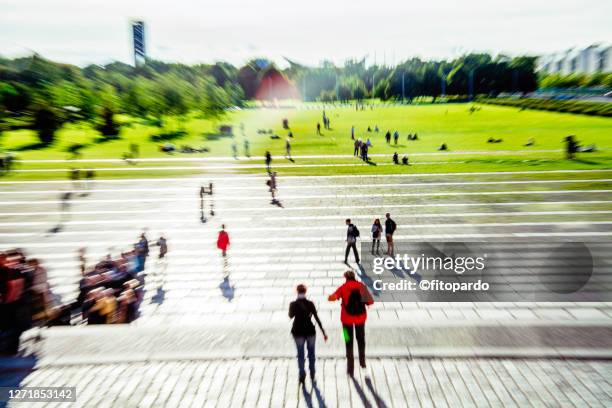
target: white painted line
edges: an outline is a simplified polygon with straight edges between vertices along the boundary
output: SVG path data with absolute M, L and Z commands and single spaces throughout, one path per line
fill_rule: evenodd
M 143 171 L 157 171 L 180 170 L 204 170 L 208 171 L 225 170 L 252 169 L 264 169 L 268 166 L 264 164 L 250 164 L 248 165 L 212 166 L 175 166 L 153 167 L 108 167 L 87 169 L 98 172 L 115 171 L 120 172 Z M 308 168 L 331 167 L 354 167 L 373 166 L 369 164 L 360 162 L 358 163 L 326 164 L 277 164 L 273 166 L 274 169 L 281 168 Z M 51 168 L 49 169 L 15 169 L 10 171 L 14 173 L 58 173 L 62 172 L 67 174 L 72 170 L 67 168 Z M 429 162 L 411 162 L 410 165 L 427 165 L 450 164 L 462 164 L 467 163 L 464 161 L 433 161 Z M 393 163 L 377 163 L 376 166 L 397 166 Z
M 303 263 L 310 263 L 313 259 L 318 263 L 334 263 L 336 258 L 329 258 L 330 255 L 343 256 L 343 253 L 339 253 L 338 248 L 342 248 L 340 240 L 337 240 L 338 246 L 325 245 L 316 248 L 316 252 L 306 252 L 310 247 L 284 247 L 281 256 L 277 248 L 263 247 L 255 247 L 251 245 L 240 246 L 240 241 L 230 252 L 230 261 L 232 265 L 248 262 L 268 263 L 272 261 L 277 262 L 294 262 L 296 254 L 301 256 Z M 192 249 L 184 249 L 176 248 L 172 245 L 173 241 L 169 239 L 170 250 L 169 255 L 172 260 L 172 267 L 183 265 L 191 266 L 198 265 L 199 260 L 194 261 Z M 42 259 L 46 261 L 55 260 L 69 260 L 64 262 L 74 266 L 78 265 L 75 254 L 63 252 L 43 253 L 28 251 L 29 257 Z M 522 249 L 524 245 L 528 245 L 530 250 L 541 247 L 550 249 L 550 242 L 540 246 L 537 242 L 546 242 L 541 240 L 519 240 L 521 241 L 487 242 L 491 244 L 502 244 L 504 251 L 516 251 L 515 246 L 520 245 Z M 599 257 L 609 258 L 609 241 L 601 242 L 601 240 L 596 242 L 588 242 L 589 248 L 595 248 Z M 209 241 L 209 245 L 202 245 L 197 252 L 198 257 L 219 256 L 219 250 Z M 95 262 L 109 253 L 109 247 L 101 250 L 92 250 L 88 247 L 87 256 L 89 263 Z M 126 249 L 122 247 L 114 246 L 111 251 L 119 251 Z M 208 262 L 205 258 L 200 262 Z M 153 255 L 157 252 L 153 250 Z
M 586 205 L 611 204 L 612 200 L 592 200 L 588 201 L 561 201 L 539 202 L 531 201 L 521 202 L 487 203 L 454 203 L 404 204 L 385 204 L 384 209 L 399 208 L 457 207 L 487 207 L 491 206 L 552 205 Z M 172 213 L 197 215 L 197 208 L 185 208 L 183 209 L 163 209 L 163 211 L 156 209 L 148 210 L 144 209 L 132 210 L 104 210 L 82 211 L 71 211 L 63 213 L 59 211 L 19 212 L 6 212 L 0 213 L 1 217 L 22 216 L 57 215 L 92 215 L 115 214 L 168 214 Z M 276 207 L 271 206 L 267 207 L 254 207 L 217 209 L 218 214 L 229 213 L 259 211 L 267 212 L 272 211 L 276 212 L 322 210 L 339 210 L 380 209 L 381 205 L 357 205 L 353 206 L 321 206 L 311 207 L 307 206 L 291 207 L 286 207 L 281 210 Z
M 543 170 L 521 171 L 476 172 L 431 173 L 376 174 L 336 175 L 303 176 L 289 175 L 278 178 L 287 180 L 296 179 L 322 179 L 351 179 L 358 178 L 362 179 L 369 178 L 397 178 L 410 177 L 414 178 L 423 177 L 445 177 L 468 176 L 480 176 L 499 175 L 503 176 L 545 174 L 586 173 L 605 173 L 612 172 L 612 169 L 586 169 L 582 170 Z M 149 182 L 153 183 L 180 182 L 192 182 L 196 184 L 224 181 L 247 180 L 266 180 L 268 176 L 244 175 L 223 176 L 213 175 L 209 177 L 186 177 L 168 178 L 164 177 L 154 178 L 132 178 L 110 179 L 80 180 L 79 183 L 140 183 Z M 25 180 L 23 181 L 0 181 L 0 184 L 72 184 L 71 180 Z
M 605 190 L 548 190 L 526 191 L 501 191 L 467 192 L 442 192 L 420 193 L 391 193 L 369 194 L 344 194 L 312 195 L 278 196 L 280 201 L 299 199 L 303 200 L 320 199 L 336 199 L 340 198 L 349 199 L 404 197 L 456 196 L 478 196 L 501 195 L 566 194 L 593 194 L 612 193 L 612 190 Z M 83 201 L 76 201 L 74 204 L 111 203 L 125 203 L 136 202 L 140 203 L 149 202 L 190 202 L 199 203 L 199 199 L 178 197 L 173 197 L 169 198 L 140 198 L 134 199 L 130 198 L 114 199 L 90 199 Z M 62 200 L 20 200 L 16 201 L 0 201 L 0 205 L 34 205 L 61 204 Z M 215 197 L 215 202 L 222 201 L 240 201 L 269 200 L 271 196 L 265 195 L 260 196 L 251 196 Z
M 460 217 L 484 217 L 491 216 L 495 217 L 516 216 L 529 216 L 552 215 L 585 215 L 608 214 L 612 214 L 612 211 L 596 211 L 537 211 L 515 212 L 482 212 L 476 213 L 472 212 L 462 213 L 440 213 L 396 214 L 392 215 L 392 219 L 429 218 Z M 338 219 L 340 216 L 334 215 L 332 216 L 296 216 L 262 217 L 266 220 L 273 220 L 277 221 L 282 220 L 308 220 L 331 219 Z M 381 212 L 376 214 L 360 215 L 351 215 L 350 219 L 367 219 L 382 218 Z
M 570 226 L 585 225 L 589 226 L 600 225 L 612 225 L 612 221 L 567 221 L 563 222 L 527 222 L 505 223 L 457 223 L 453 224 L 447 223 L 410 224 L 403 227 L 406 229 L 424 229 L 447 228 L 474 228 L 507 227 L 540 226 L 546 225 L 557 226 Z M 286 231 L 290 232 L 309 231 L 338 231 L 342 236 L 342 232 L 346 230 L 346 226 L 341 225 L 337 226 L 302 226 L 280 227 L 233 227 L 231 232 L 281 232 Z M 58 236 L 107 235 L 120 236 L 121 234 L 133 236 L 133 231 L 126 231 L 125 229 L 115 230 L 96 230 L 68 231 L 64 231 Z M 166 228 L 162 231 L 168 235 L 183 233 L 215 233 L 215 231 L 203 231 L 202 228 L 183 228 Z M 45 232 L 13 232 L 9 233 L 0 233 L 0 237 L 27 237 L 49 235 Z
M 479 151 L 426 152 L 410 152 L 398 153 L 399 156 L 408 155 L 409 157 L 416 156 L 466 155 L 489 155 L 493 156 L 498 155 L 526 154 L 535 153 L 555 153 L 564 151 L 560 149 L 554 149 L 526 150 L 522 150 Z M 233 156 L 218 157 L 170 157 L 142 158 L 130 159 L 129 162 L 208 162 L 212 161 L 215 162 L 225 161 L 232 162 L 236 160 Z M 126 163 L 126 159 L 110 158 L 103 158 L 101 159 L 48 159 L 34 160 L 30 159 L 22 160 L 18 159 L 13 161 L 20 163 Z M 346 154 L 344 155 L 299 155 L 291 156 L 295 159 L 348 159 L 355 158 L 355 155 Z M 239 159 L 248 161 L 265 160 L 265 156 L 239 156 Z M 371 157 L 387 157 L 391 158 L 393 154 L 370 154 Z
M 536 211 L 514 212 L 478 212 L 456 213 L 442 213 L 394 214 L 393 219 L 445 218 L 466 217 L 491 217 L 524 216 L 565 215 L 595 215 L 612 214 L 612 210 L 592 211 Z M 64 226 L 77 225 L 114 225 L 112 224 L 127 225 L 132 224 L 148 226 L 174 224 L 185 222 L 192 224 L 194 221 L 184 217 L 178 218 L 165 218 L 136 219 L 132 218 L 126 219 L 66 221 L 62 223 Z M 332 220 L 344 219 L 348 216 L 340 215 L 336 215 L 324 216 L 321 215 L 317 216 L 286 216 L 256 217 L 260 221 L 264 220 L 275 221 Z M 0 222 L 0 227 L 17 226 L 44 226 L 55 225 L 54 221 L 27 221 L 25 222 Z M 350 215 L 350 219 L 367 219 L 382 218 L 381 213 L 362 215 Z M 232 217 L 231 222 L 248 222 L 252 221 L 253 217 Z
M 482 234 L 478 233 L 470 234 L 425 234 L 421 235 L 415 234 L 394 236 L 395 240 L 416 241 L 439 239 L 447 240 L 460 239 L 516 238 L 530 238 L 541 237 L 545 238 L 560 237 L 558 238 L 567 237 L 573 238 L 584 237 L 608 237 L 612 236 L 612 232 L 523 232 Z M 124 250 L 136 242 L 136 237 L 130 241 L 122 241 L 118 240 L 110 241 L 94 241 L 88 242 L 83 240 L 68 242 L 44 243 L 37 242 L 3 243 L 3 248 L 13 248 L 18 247 L 26 249 L 31 248 L 58 248 L 65 247 L 69 248 L 82 247 L 94 247 L 115 248 L 118 250 Z M 295 237 L 237 238 L 233 240 L 234 244 L 258 244 L 274 242 L 333 242 L 338 243 L 342 242 L 342 238 L 321 236 L 323 237 Z M 216 241 L 211 239 L 204 240 L 191 238 L 186 240 L 180 239 L 172 239 L 171 244 L 175 247 L 180 244 L 190 244 L 207 245 L 213 247 Z
M 442 186 L 499 185 L 545 184 L 589 183 L 603 183 L 612 182 L 612 179 L 564 179 L 562 180 L 529 180 L 507 181 L 479 181 L 457 182 L 436 182 L 402 183 L 350 184 L 308 185 L 287 185 L 281 181 L 278 184 L 280 189 L 284 191 L 297 189 L 301 190 L 308 189 L 336 189 L 347 188 L 356 189 L 379 188 L 431 187 Z M 103 189 L 71 189 L 70 191 L 74 193 L 93 193 L 126 192 L 186 192 L 192 195 L 197 193 L 196 187 L 172 187 L 150 188 L 135 188 L 130 186 L 125 188 Z M 216 192 L 253 190 L 260 190 L 265 189 L 265 186 L 254 186 L 250 185 L 223 186 L 214 188 Z M 57 189 L 53 190 L 2 191 L 0 194 L 13 195 L 46 194 L 54 194 L 59 193 Z

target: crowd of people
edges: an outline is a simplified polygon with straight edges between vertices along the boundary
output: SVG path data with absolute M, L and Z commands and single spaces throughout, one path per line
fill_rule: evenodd
M 391 217 L 391 213 L 386 213 L 385 218 L 384 229 L 379 218 L 375 219 L 371 227 L 371 234 L 372 242 L 371 255 L 380 255 L 380 241 L 383 234 L 387 245 L 386 255 L 393 256 L 394 252 L 394 241 L 393 237 L 397 229 L 397 224 Z M 352 249 L 356 264 L 360 264 L 360 259 L 356 243 L 358 238 L 360 238 L 360 232 L 356 225 L 352 223 L 351 219 L 346 219 L 345 223 L 347 227 L 346 238 L 346 246 L 344 263 L 348 264 L 348 258 Z
M 130 323 L 138 317 L 138 309 L 143 297 L 144 287 L 144 277 L 140 274 L 144 271 L 150 245 L 145 233 L 142 233 L 137 243 L 128 251 L 121 253 L 119 257 L 114 259 L 109 254 L 92 267 L 87 267 L 84 251 L 80 251 L 79 258 L 83 275 L 79 284 L 79 295 L 72 309 L 80 309 L 82 320 L 88 324 L 101 324 Z M 162 235 L 155 244 L 159 247 L 159 259 L 164 258 L 167 253 L 167 239 Z
M 92 266 L 87 265 L 86 249 L 78 250 L 77 257 L 81 274 L 78 297 L 73 302 L 65 303 L 52 291 L 47 278 L 47 272 L 38 259 L 27 257 L 22 249 L 16 249 L 0 252 L 0 351 L 6 350 L 13 355 L 17 350 L 19 338 L 22 332 L 34 326 L 49 326 L 79 324 L 100 324 L 129 323 L 137 318 L 139 306 L 143 298 L 144 286 L 144 269 L 151 245 L 159 247 L 159 260 L 164 259 L 168 251 L 167 240 L 163 235 L 152 244 L 142 232 L 137 242 L 130 250 L 122 253 L 116 259 L 108 255 Z
M 368 163 L 370 162 L 368 155 L 368 151 L 373 145 L 369 137 L 368 136 L 364 142 L 361 138 L 355 136 L 355 127 L 354 124 L 351 128 L 351 138 L 354 142 L 353 145 L 353 155 Z M 391 144 L 392 138 L 394 144 L 397 145 L 400 137 L 399 131 L 395 130 L 392 134 L 389 129 L 385 134 L 385 140 L 387 144 Z M 413 141 L 418 140 L 418 133 L 410 133 L 406 136 L 408 141 Z M 398 154 L 396 151 L 391 158 L 394 164 L 400 164 L 400 159 Z M 366 127 L 368 133 L 374 132 L 377 133 L 381 132 L 377 124 L 372 130 L 371 126 Z M 407 155 L 404 155 L 401 159 L 401 165 L 409 165 L 409 160 Z
M 70 306 L 61 304 L 59 297 L 53 294 L 47 279 L 47 272 L 38 259 L 34 258 L 27 258 L 21 248 L 0 252 L 0 351 L 5 351 L 14 354 L 17 350 L 21 333 L 35 325 L 63 325 L 70 324 Z

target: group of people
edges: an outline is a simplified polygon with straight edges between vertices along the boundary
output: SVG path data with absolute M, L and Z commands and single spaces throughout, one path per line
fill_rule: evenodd
M 51 291 L 47 278 L 47 272 L 38 259 L 26 257 L 25 253 L 19 249 L 0 252 L 0 353 L 5 352 L 12 354 L 17 352 L 20 334 L 34 325 L 47 325 L 70 324 L 70 310 L 68 305 L 62 305 L 57 297 Z
M 354 373 L 354 343 L 357 342 L 359 364 L 362 369 L 366 370 L 365 341 L 365 325 L 367 318 L 367 307 L 374 303 L 372 296 L 365 285 L 356 279 L 355 271 L 349 270 L 344 273 L 345 283 L 336 289 L 334 293 L 328 296 L 329 301 L 340 301 L 341 307 L 340 317 L 342 328 L 342 337 L 345 343 L 345 352 L 347 363 L 347 375 L 352 377 Z M 308 365 L 311 381 L 315 383 L 316 363 L 316 328 L 312 321 L 314 319 L 327 343 L 328 336 L 318 315 L 315 304 L 306 298 L 307 288 L 305 284 L 299 284 L 296 288 L 297 298 L 290 303 L 288 314 L 293 321 L 291 332 L 296 346 L 298 367 L 299 383 L 304 385 L 306 377 L 306 351 L 308 355 Z M 387 243 L 386 255 L 394 256 L 394 241 L 393 236 L 397 229 L 397 225 L 388 212 L 385 216 L 384 226 L 378 218 L 374 220 L 371 229 L 372 242 L 371 253 L 375 255 L 380 255 L 380 243 L 383 233 Z M 345 221 L 347 227 L 346 240 L 345 263 L 348 264 L 349 252 L 352 248 L 356 263 L 360 263 L 359 255 L 356 244 L 360 234 L 359 229 L 348 218 Z
M 129 323 L 136 319 L 140 303 L 143 297 L 144 285 L 144 279 L 143 274 L 151 245 L 159 246 L 158 260 L 164 260 L 168 252 L 167 239 L 162 235 L 152 245 L 143 232 L 130 250 L 122 253 L 119 257 L 114 259 L 109 254 L 91 268 L 86 265 L 85 249 L 80 249 L 78 256 L 82 277 L 79 284 L 79 295 L 74 305 L 74 309 L 80 308 L 83 320 L 90 324 L 100 324 Z
M 384 229 L 379 218 L 375 219 L 371 227 L 372 246 L 371 251 L 372 255 L 380 255 L 380 243 L 382 235 L 384 234 L 387 245 L 386 255 L 394 256 L 394 243 L 393 236 L 397 229 L 397 224 L 391 217 L 390 213 L 386 213 L 385 216 Z M 346 219 L 345 223 L 347 227 L 346 238 L 346 246 L 344 263 L 348 264 L 349 255 L 351 250 L 353 251 L 355 262 L 359 265 L 360 259 L 356 243 L 358 238 L 360 237 L 360 232 L 356 225 L 352 223 L 351 219 Z
M 400 164 L 399 160 L 399 156 L 397 152 L 394 152 L 392 159 L 393 163 L 397 165 L 398 164 Z M 401 164 L 403 165 L 407 165 L 409 164 L 409 160 L 407 155 L 405 155 L 402 157 Z
M 369 138 L 364 142 L 359 138 L 355 140 L 354 145 L 354 156 L 356 157 L 360 157 L 363 161 L 368 162 L 369 160 L 368 153 L 369 149 L 372 145 L 371 141 Z
M 20 334 L 34 325 L 43 326 L 70 325 L 72 320 L 80 315 L 84 323 L 94 324 L 129 323 L 136 319 L 139 306 L 143 298 L 144 270 L 151 246 L 159 246 L 158 259 L 163 263 L 168 252 L 167 239 L 162 235 L 152 244 L 143 232 L 132 248 L 114 259 L 109 254 L 93 266 L 87 266 L 86 248 L 79 249 L 77 257 L 81 274 L 78 298 L 72 303 L 62 303 L 59 296 L 52 293 L 47 277 L 47 272 L 38 259 L 26 257 L 23 251 L 18 248 L 0 253 L 0 352 L 6 351 L 12 354 L 16 353 Z
M 365 285 L 357 280 L 354 272 L 350 270 L 344 273 L 345 283 L 336 289 L 336 291 L 328 296 L 328 301 L 341 301 L 341 313 L 340 317 L 342 328 L 342 336 L 345 346 L 347 365 L 347 375 L 352 377 L 354 373 L 354 342 L 357 341 L 359 364 L 362 369 L 366 370 L 365 341 L 365 325 L 367 318 L 366 306 L 373 305 L 373 298 Z M 291 331 L 297 350 L 298 373 L 300 384 L 305 385 L 306 374 L 305 359 L 307 349 L 308 355 L 308 365 L 311 381 L 315 383 L 316 363 L 316 354 L 315 350 L 316 338 L 316 330 L 311 318 L 314 318 L 323 336 L 324 340 L 328 341 L 328 336 L 318 315 L 315 304 L 306 298 L 307 288 L 303 283 L 296 287 L 297 296 L 296 300 L 290 303 L 288 314 L 293 321 Z

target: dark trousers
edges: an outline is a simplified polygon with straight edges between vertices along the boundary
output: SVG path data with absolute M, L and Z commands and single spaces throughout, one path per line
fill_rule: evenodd
M 354 373 L 354 363 L 353 340 L 356 337 L 358 349 L 359 361 L 361 367 L 366 368 L 365 353 L 365 323 L 360 325 L 343 325 L 343 331 L 346 348 L 347 368 L 347 373 L 351 375 Z
M 347 243 L 345 254 L 345 262 L 348 262 L 348 258 L 351 247 L 353 249 L 353 253 L 355 258 L 355 260 L 358 264 L 360 261 L 358 251 L 356 246 L 356 242 L 352 242 L 354 243 Z
M 306 346 L 308 353 L 309 369 L 311 376 L 314 376 L 315 370 L 315 363 L 316 359 L 315 354 L 315 335 L 305 337 L 294 337 L 295 342 L 297 350 L 297 358 L 298 362 L 299 374 L 300 378 L 302 378 L 306 375 L 305 368 L 305 352 L 304 347 Z

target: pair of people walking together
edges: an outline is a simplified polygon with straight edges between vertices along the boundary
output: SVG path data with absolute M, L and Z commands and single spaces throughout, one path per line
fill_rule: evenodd
M 356 280 L 354 271 L 347 271 L 344 275 L 346 281 L 333 294 L 328 297 L 329 301 L 341 300 L 341 320 L 343 337 L 345 344 L 347 363 L 347 375 L 354 376 L 354 356 L 353 345 L 356 338 L 358 347 L 359 363 L 362 368 L 366 368 L 365 351 L 365 324 L 367 317 L 366 305 L 373 305 L 372 296 L 364 285 Z M 316 331 L 311 319 L 313 316 L 327 342 L 328 337 L 319 318 L 314 303 L 306 298 L 306 286 L 300 283 L 297 287 L 297 299 L 289 305 L 289 317 L 294 319 L 291 332 L 296 345 L 300 384 L 304 384 L 306 376 L 305 363 L 305 347 L 308 353 L 309 370 L 311 381 L 315 382 L 315 371 L 316 357 L 315 353 Z

